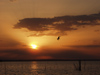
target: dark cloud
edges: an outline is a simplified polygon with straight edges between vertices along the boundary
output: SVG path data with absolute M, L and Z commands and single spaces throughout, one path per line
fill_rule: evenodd
M 20 45 L 26 47 L 28 46 L 26 45 Z
M 91 55 L 83 53 L 79 51 L 71 50 L 47 50 L 37 51 L 39 52 L 36 51 L 30 52 L 29 49 L 16 49 L 12 50 L 0 50 L 0 60 L 33 60 L 38 58 L 39 59 L 40 58 L 41 60 L 41 57 L 50 57 L 53 59 L 95 59 L 93 58 L 97 59 L 95 58 L 100 58 L 100 57 L 98 57 Z M 50 58 L 46 58 L 48 59 Z
M 8 36 L 6 36 L 0 39 L 2 39 L 0 42 L 0 47 L 13 47 L 21 45 L 23 45 L 23 43 L 16 40 Z
M 7 42 L 6 45 L 9 46 L 14 46 L 21 45 L 21 42 L 11 39 L 6 41 Z
M 8 50 L 0 50 L 0 60 L 23 60 L 27 59 L 25 60 L 30 59 L 28 60 L 32 59 L 35 59 L 36 55 L 35 53 L 31 53 L 26 49 L 12 49 Z
M 74 45 L 70 46 L 63 46 L 66 47 L 78 47 L 76 48 L 80 47 L 89 48 L 95 48 L 100 47 L 100 45 Z
M 93 44 L 100 45 L 100 39 L 95 39 L 97 40 L 93 40 Z
M 99 32 L 100 30 L 95 30 L 95 32 Z
M 10 0 L 10 2 L 14 2 L 18 0 Z
M 43 53 L 43 55 L 47 55 L 51 56 L 55 59 L 91 59 L 92 57 L 92 59 L 97 57 L 87 54 L 83 53 L 79 51 L 73 50 L 57 50 L 59 51 L 49 52 L 51 51 Z
M 67 34 L 62 34 L 66 32 L 66 31 L 77 30 L 79 26 L 83 26 L 84 27 L 88 25 L 94 26 L 95 25 L 100 25 L 99 20 L 100 22 L 100 13 L 96 14 L 86 15 L 70 16 L 65 16 L 50 18 L 26 18 L 21 20 L 20 19 L 18 23 L 14 25 L 14 28 L 20 28 L 18 29 L 22 28 L 26 28 L 31 31 L 34 31 L 42 33 L 37 36 L 48 35 L 57 35 L 55 34 L 59 35 L 58 34 L 62 35 L 60 34 L 65 35 Z M 51 30 L 55 30 L 58 32 L 54 34 L 52 33 L 45 34 L 42 32 L 46 31 L 50 31 Z M 33 36 L 36 36 L 36 34 L 33 34 Z

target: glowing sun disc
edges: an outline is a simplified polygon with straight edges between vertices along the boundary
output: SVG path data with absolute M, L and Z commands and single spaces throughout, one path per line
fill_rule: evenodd
M 37 45 L 33 45 L 32 43 L 31 47 L 34 49 L 37 49 Z

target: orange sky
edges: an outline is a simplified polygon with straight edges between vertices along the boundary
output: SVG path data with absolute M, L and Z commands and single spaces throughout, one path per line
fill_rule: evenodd
M 21 59 L 25 60 L 24 56 L 27 59 L 78 59 L 76 58 L 85 59 L 87 58 L 92 59 L 90 58 L 95 59 L 100 58 L 100 54 L 99 56 L 100 50 L 100 34 L 100 15 L 99 11 L 100 11 L 99 5 L 100 1 L 98 0 L 74 0 L 76 1 L 70 0 L 23 0 L 0 0 L 0 47 L 1 54 L 0 55 L 0 59 L 3 60 L 10 60 L 17 59 L 15 60 Z M 37 49 L 32 49 L 31 44 L 34 44 L 38 46 Z M 57 37 L 61 35 L 60 40 L 57 40 Z M 9 55 L 13 54 L 12 55 L 12 56 Z

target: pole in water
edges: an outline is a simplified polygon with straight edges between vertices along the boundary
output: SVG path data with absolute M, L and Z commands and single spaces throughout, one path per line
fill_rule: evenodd
M 81 60 L 79 60 L 79 71 L 81 71 Z

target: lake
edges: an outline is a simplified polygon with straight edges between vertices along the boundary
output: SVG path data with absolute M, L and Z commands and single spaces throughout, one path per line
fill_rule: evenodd
M 27 61 L 21 61 L 23 62 L 19 61 L 15 62 L 16 61 L 13 61 L 9 62 L 0 62 L 0 75 L 100 75 L 100 61 L 82 61 L 81 66 L 82 71 L 79 71 L 77 70 L 78 66 L 78 61 L 29 61 L 25 62 Z

